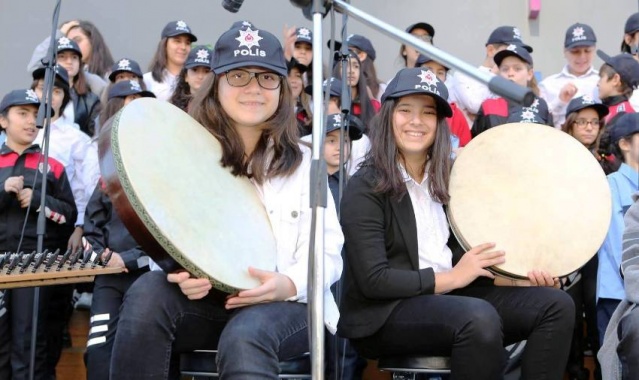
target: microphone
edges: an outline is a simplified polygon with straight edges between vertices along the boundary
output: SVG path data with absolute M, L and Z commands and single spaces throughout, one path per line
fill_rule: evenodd
M 223 0 L 222 2 L 222 6 L 228 11 L 233 13 L 237 13 L 244 1 L 245 0 Z

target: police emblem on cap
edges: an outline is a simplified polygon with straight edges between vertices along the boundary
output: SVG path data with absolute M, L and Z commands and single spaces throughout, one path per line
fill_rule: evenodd
M 521 34 L 520 30 L 516 27 L 514 27 L 513 30 L 513 39 L 521 40 Z
M 204 49 L 199 49 L 196 54 L 197 56 L 195 60 L 194 58 L 194 62 L 204 63 L 208 64 L 210 63 L 209 56 L 210 55 L 208 51 Z
M 240 30 L 239 32 L 240 36 L 235 39 L 239 42 L 238 48 L 244 46 L 250 49 L 253 47 L 259 47 L 259 41 L 263 39 L 263 38 L 259 36 L 259 30 L 254 31 L 249 27 L 245 30 Z
M 121 70 L 127 70 L 131 71 L 130 62 L 128 59 L 121 59 L 118 63 L 118 69 Z
M 511 51 L 516 52 L 517 48 L 517 46 L 513 44 L 511 44 L 505 49 Z
M 306 28 L 300 28 L 298 32 L 299 37 L 310 38 L 310 30 Z
M 33 102 L 39 102 L 39 99 L 37 95 L 33 90 L 30 89 L 26 91 L 25 100 Z
M 585 96 L 582 96 L 582 104 L 595 104 L 594 100 L 591 96 L 587 95 L 583 95 Z
M 337 114 L 333 115 L 333 122 L 336 123 L 341 123 L 341 114 Z
M 174 29 L 184 31 L 188 33 L 192 33 L 186 23 L 182 20 L 176 22 L 176 28 Z
M 69 38 L 65 37 L 62 37 L 58 39 L 58 50 L 65 49 L 73 49 L 73 46 L 71 45 L 71 41 Z
M 417 89 L 422 89 L 438 95 L 441 95 L 437 87 L 438 80 L 436 76 L 432 71 L 428 70 L 420 70 L 421 72 L 416 76 L 420 79 L 420 83 L 416 84 L 414 88 Z
M 130 80 L 130 88 L 132 91 L 141 92 L 142 90 L 142 89 L 138 81 L 132 80 Z
M 572 34 L 573 35 L 572 42 L 580 41 L 588 39 L 587 38 L 586 34 L 585 36 L 585 31 L 583 27 L 579 26 L 573 29 Z

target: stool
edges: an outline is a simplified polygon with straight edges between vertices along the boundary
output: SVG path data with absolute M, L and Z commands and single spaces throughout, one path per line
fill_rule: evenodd
M 378 362 L 378 368 L 383 371 L 388 371 L 393 373 L 393 380 L 414 380 L 417 374 L 434 374 L 432 375 L 450 374 L 450 357 L 428 356 L 406 356 L 402 357 L 388 357 L 380 358 Z
M 198 350 L 180 355 L 180 371 L 182 376 L 192 376 L 194 380 L 202 378 L 219 378 L 216 363 L 217 350 Z M 311 379 L 311 374 L 310 353 L 305 354 L 280 362 L 280 379 Z

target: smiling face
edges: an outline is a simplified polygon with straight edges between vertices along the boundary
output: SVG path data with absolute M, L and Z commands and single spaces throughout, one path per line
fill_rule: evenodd
M 226 78 L 227 74 L 221 74 L 218 79 L 218 98 L 222 107 L 227 114 L 235 128 L 253 128 L 258 127 L 273 116 L 278 107 L 281 85 L 277 89 L 269 90 L 263 88 L 258 84 L 256 76 L 252 78 L 246 86 L 240 87 L 231 86 Z M 257 67 L 243 67 L 240 69 L 255 73 L 263 73 L 270 71 Z M 271 74 L 277 77 L 276 73 Z
M 594 55 L 596 48 L 595 46 L 580 46 L 571 49 L 567 49 L 564 51 L 564 55 L 567 61 L 569 71 L 574 75 L 582 75 L 586 73 L 592 66 Z
M 20 152 L 32 145 L 38 133 L 36 126 L 38 107 L 32 104 L 30 105 L 21 105 L 10 107 L 6 112 L 6 116 L 0 115 L 0 125 L 6 134 L 7 138 L 6 143 L 12 150 Z
M 399 98 L 393 112 L 393 133 L 397 147 L 401 154 L 408 160 L 425 160 L 427 156 L 427 152 L 434 142 L 437 130 L 437 114 L 435 101 L 430 95 L 410 95 Z
M 180 67 L 183 66 L 187 58 L 191 48 L 191 39 L 186 35 L 180 35 L 176 36 L 167 38 L 166 49 L 167 59 L 170 64 Z

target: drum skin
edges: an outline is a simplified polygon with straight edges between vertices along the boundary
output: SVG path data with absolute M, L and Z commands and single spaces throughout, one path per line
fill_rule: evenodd
M 554 276 L 565 276 L 581 268 L 599 249 L 607 233 L 611 217 L 611 195 L 605 175 L 594 156 L 580 143 L 568 134 L 547 126 L 527 123 L 514 123 L 492 128 L 473 139 L 461 152 L 454 163 L 450 179 L 448 217 L 454 233 L 464 249 L 468 250 L 482 243 L 495 242 L 497 250 L 506 251 L 506 263 L 492 268 L 496 273 L 513 278 L 526 278 L 530 269 L 544 270 Z
M 235 177 L 220 164 L 222 149 L 218 141 L 201 125 L 177 107 L 153 98 L 141 98 L 133 101 L 107 122 L 100 132 L 99 143 L 100 168 L 107 191 L 116 211 L 131 234 L 149 256 L 167 273 L 185 269 L 197 277 L 208 278 L 216 289 L 230 293 L 259 286 L 259 281 L 248 274 L 248 266 L 271 271 L 276 268 L 276 245 L 267 214 L 254 186 L 246 177 Z

